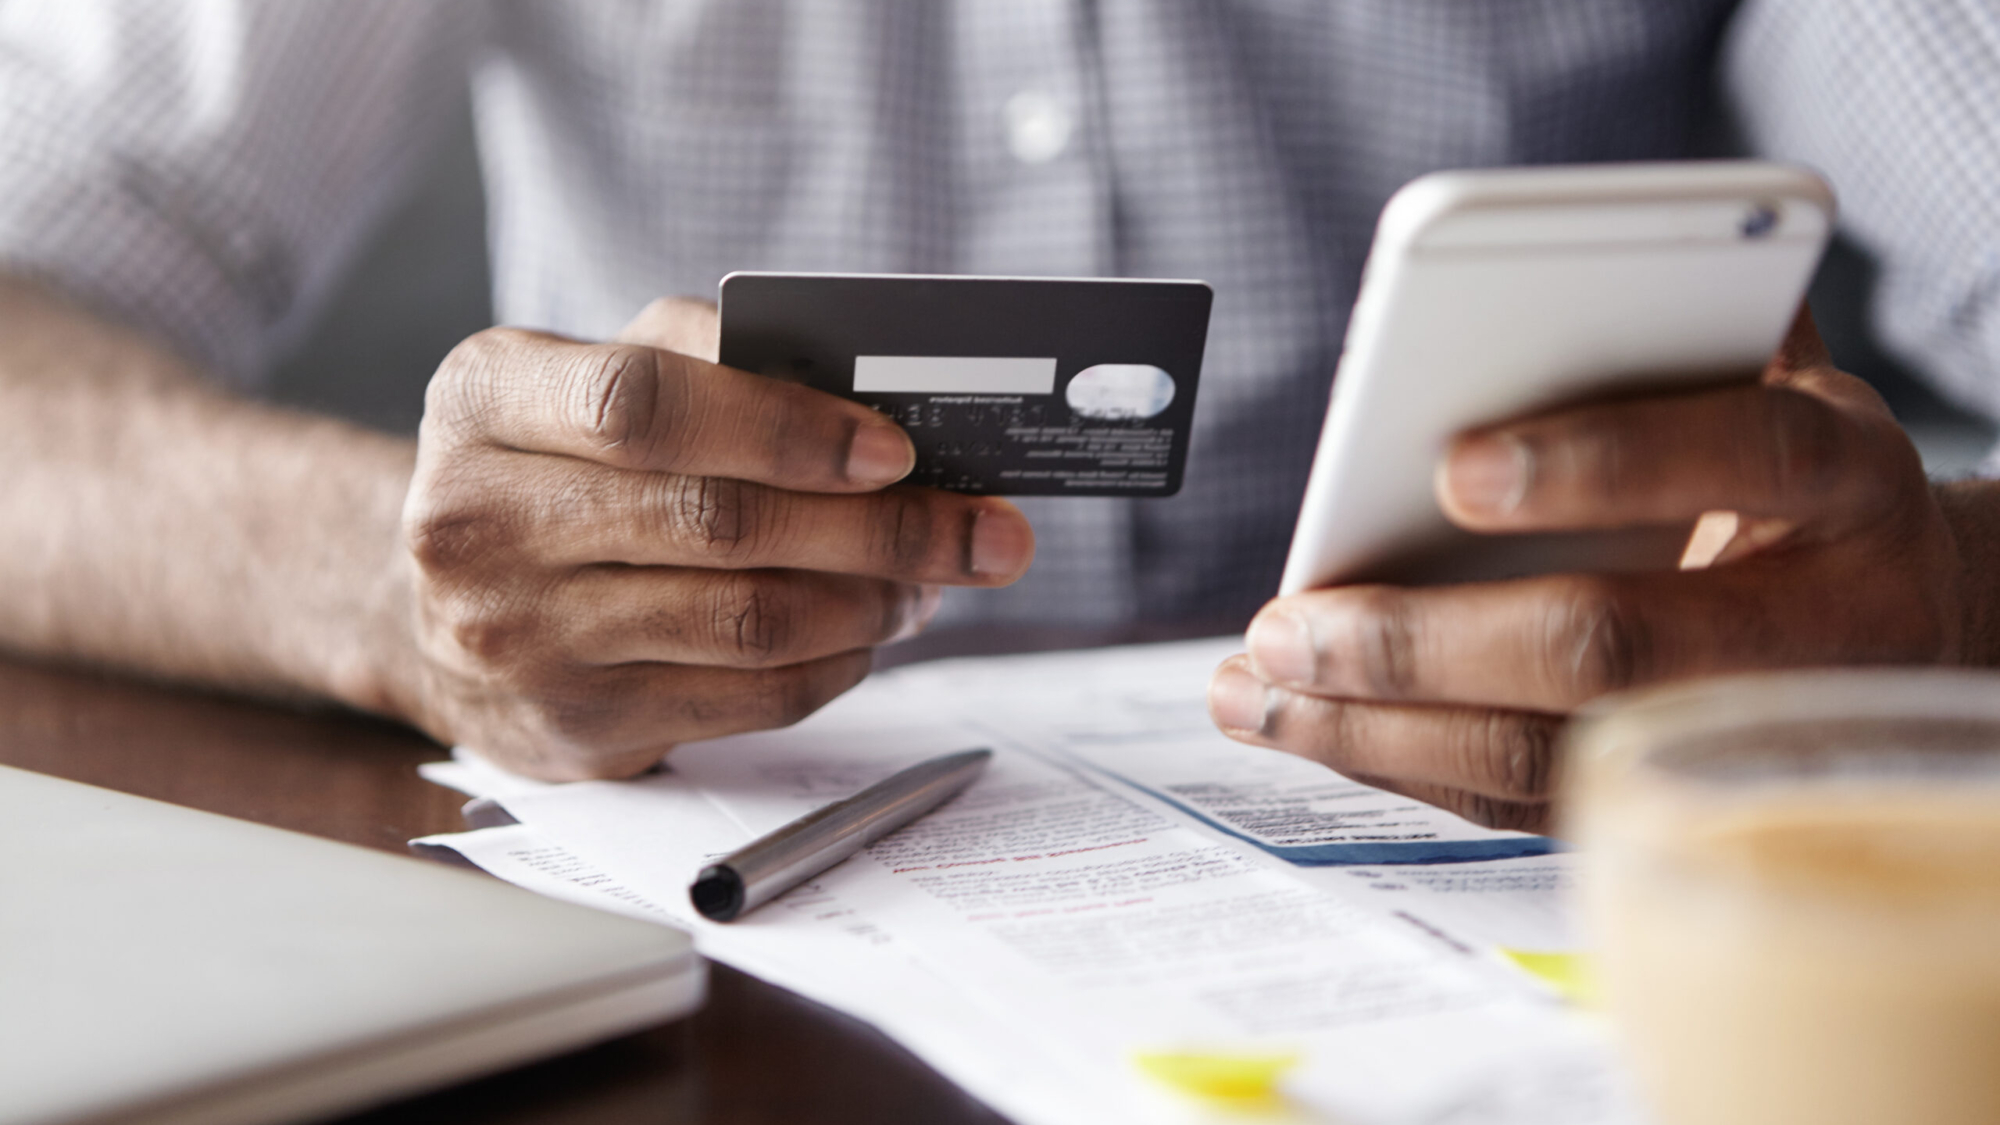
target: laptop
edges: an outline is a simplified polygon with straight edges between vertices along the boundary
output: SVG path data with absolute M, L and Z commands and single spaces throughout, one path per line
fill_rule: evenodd
M 675 930 L 540 897 L 477 873 L 315 838 L 0 766 L 0 1124 L 105 1125 L 124 1122 L 218 1125 L 320 1118 L 440 1086 L 671 1020 L 700 1005 L 707 976 L 688 936 Z

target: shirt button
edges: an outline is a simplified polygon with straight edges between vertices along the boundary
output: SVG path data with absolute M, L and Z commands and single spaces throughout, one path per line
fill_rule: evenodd
M 1004 106 L 1008 145 L 1015 158 L 1027 165 L 1041 165 L 1054 159 L 1066 149 L 1073 131 L 1073 118 L 1069 108 L 1052 94 L 1038 89 L 1027 89 L 1014 94 Z

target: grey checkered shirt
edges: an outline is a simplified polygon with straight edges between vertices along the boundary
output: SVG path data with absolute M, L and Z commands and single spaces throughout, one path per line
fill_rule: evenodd
M 1025 503 L 1042 541 L 1034 571 L 1011 590 L 954 596 L 949 617 L 1081 624 L 1246 614 L 1273 590 L 1375 215 L 1398 184 L 1434 168 L 1686 155 L 1718 90 L 1756 152 L 1818 165 L 1841 191 L 1846 229 L 1882 259 L 1881 330 L 1964 402 L 2000 414 L 2000 15 L 1992 0 L 437 0 L 0 0 L 0 266 L 33 274 L 170 341 L 238 385 L 254 385 L 272 352 L 308 317 L 378 215 L 404 190 L 470 81 L 488 183 L 497 307 L 502 320 L 600 338 L 658 294 L 708 294 L 730 269 L 1205 277 L 1218 294 L 1185 490 L 1172 500 L 1060 499 Z

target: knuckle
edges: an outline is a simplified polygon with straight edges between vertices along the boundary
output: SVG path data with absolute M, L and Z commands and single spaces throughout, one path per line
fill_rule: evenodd
M 1537 717 L 1502 711 L 1490 711 L 1468 726 L 1458 754 L 1461 776 L 1482 779 L 1508 801 L 1535 801 L 1547 799 L 1552 783 L 1555 739 L 1550 724 Z
M 628 753 L 638 744 L 660 745 L 659 730 L 643 729 L 655 725 L 646 721 L 660 687 L 650 666 L 636 664 L 609 668 L 560 665 L 540 670 L 535 682 L 523 691 L 534 714 L 533 725 L 543 732 L 552 752 L 559 752 L 574 769 L 589 768 L 589 763 L 607 763 Z
M 444 505 L 426 505 L 405 514 L 403 533 L 407 550 L 420 569 L 429 574 L 456 570 L 485 552 L 479 541 L 482 537 L 478 519 L 470 514 Z
M 1542 658 L 1546 678 L 1556 698 L 1578 702 L 1632 686 L 1649 677 L 1652 663 L 1652 642 L 1643 617 L 1632 603 L 1602 579 L 1580 578 L 1571 580 L 1546 617 Z
M 763 493 L 747 482 L 717 477 L 679 477 L 663 482 L 668 494 L 663 506 L 674 538 L 720 561 L 727 561 L 753 549 L 755 544 Z
M 756 665 L 785 662 L 781 659 L 790 649 L 795 634 L 798 616 L 785 585 L 761 574 L 733 574 L 728 576 L 719 595 L 713 602 L 711 628 L 719 648 L 737 663 Z
M 400 527 L 405 547 L 422 572 L 437 575 L 482 567 L 507 559 L 530 532 L 537 518 L 532 508 L 517 501 L 519 489 L 500 462 L 478 454 L 463 452 L 421 457 L 401 514 Z
M 526 657 L 538 650 L 535 621 L 518 607 L 494 598 L 463 596 L 445 609 L 437 622 L 453 649 L 472 665 L 489 669 L 513 668 L 526 663 Z
M 456 423 L 476 416 L 491 406 L 491 392 L 496 383 L 495 375 L 517 356 L 523 346 L 523 334 L 513 328 L 490 328 L 465 337 L 447 353 L 425 389 L 425 422 Z
M 1370 692 L 1378 698 L 1401 699 L 1411 697 L 1418 688 L 1419 629 L 1408 599 L 1393 590 L 1375 589 L 1364 595 L 1354 616 L 1353 654 L 1358 668 Z
M 579 690 L 571 690 L 552 695 L 541 702 L 541 725 L 556 740 L 569 750 L 567 756 L 573 768 L 587 768 L 587 763 L 601 759 L 598 751 L 608 748 L 622 724 L 626 710 L 616 693 Z
M 874 555 L 890 574 L 915 575 L 925 571 L 934 549 L 933 539 L 938 522 L 929 497 L 913 491 L 897 489 L 880 494 L 876 501 L 879 506 L 874 524 Z M 966 520 L 968 535 L 972 521 Z
M 465 497 L 422 496 L 410 505 L 403 520 L 403 533 L 408 553 L 424 573 L 439 574 L 470 569 L 505 552 L 515 536 L 511 522 L 487 505 Z
M 569 377 L 576 407 L 573 414 L 586 442 L 611 460 L 629 464 L 643 461 L 652 450 L 664 447 L 672 411 L 663 409 L 663 375 L 656 350 L 629 344 L 612 344 L 582 349 L 572 363 Z

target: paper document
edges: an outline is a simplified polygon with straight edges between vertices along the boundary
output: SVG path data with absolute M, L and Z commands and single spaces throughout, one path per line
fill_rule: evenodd
M 1425 863 L 1544 855 L 1559 847 L 1546 837 L 1484 829 L 1416 800 L 1387 794 L 1290 755 L 1250 749 L 1219 734 L 1208 715 L 1205 688 L 1215 666 L 1241 646 L 1233 639 L 983 660 L 940 661 L 893 672 L 907 696 L 950 701 L 957 715 L 987 715 L 1003 729 L 1038 728 L 1066 751 L 1177 806 L 1184 812 L 1297 865 Z M 1034 701 L 1024 716 L 1022 702 Z
M 1281 755 L 1234 744 L 1209 727 L 1199 691 L 1226 644 L 1206 643 L 948 662 L 880 674 L 799 727 L 679 747 L 667 771 L 635 780 L 550 786 L 519 782 L 470 756 L 425 768 L 428 776 L 499 804 L 520 823 L 428 840 L 524 887 L 690 928 L 708 955 L 871 1021 L 1000 1111 L 1021 1122 L 1200 1121 L 1234 1111 L 1160 1080 L 1205 1060 L 1271 1076 L 1272 1096 L 1300 1121 L 1324 1112 L 1350 1123 L 1443 1121 L 1602 1122 L 1626 1120 L 1625 1099 L 1594 1028 L 1494 948 L 1568 941 L 1556 898 L 1568 862 L 1540 838 L 1484 830 Z M 987 773 L 956 800 L 740 921 L 718 926 L 696 916 L 685 894 L 696 869 L 749 839 L 925 758 L 983 745 L 996 751 Z

